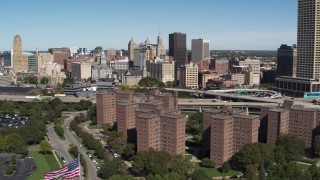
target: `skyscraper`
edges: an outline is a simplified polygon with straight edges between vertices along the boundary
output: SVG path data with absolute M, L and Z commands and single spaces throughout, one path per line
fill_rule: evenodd
M 295 77 L 296 76 L 297 60 L 297 49 L 295 45 L 293 46 L 287 46 L 286 44 L 282 44 L 278 49 L 277 54 L 277 76 L 291 76 Z
M 297 77 L 308 78 L 320 78 L 320 48 L 318 48 L 320 45 L 320 17 L 319 19 L 320 13 L 320 0 L 298 0 L 298 33 L 297 40 L 298 56 L 297 67 Z
M 161 36 L 160 32 L 157 38 L 157 56 L 160 57 L 162 56 L 160 55 L 166 55 L 166 49 L 164 48 L 162 34 Z
M 320 47 L 320 8 L 320 0 L 298 0 L 298 21 L 297 44 L 297 70 L 296 77 L 290 77 L 284 76 L 276 78 L 274 90 L 276 90 L 288 96 L 299 97 L 303 97 L 305 93 L 316 92 L 320 92 Z
M 169 56 L 173 56 L 176 63 L 176 67 L 180 67 L 186 64 L 187 59 L 187 55 L 186 38 L 186 34 L 175 32 L 176 33 L 169 34 Z
M 22 40 L 20 36 L 18 35 L 17 34 L 14 38 L 13 47 L 13 71 L 16 72 L 27 71 L 28 69 L 28 63 L 27 58 L 23 58 L 22 49 Z
M 131 60 L 135 59 L 134 58 L 134 49 L 138 48 L 137 45 L 133 39 L 132 37 L 128 44 L 129 58 Z
M 210 45 L 210 41 L 205 39 L 200 38 L 198 39 L 192 39 L 192 53 L 191 60 L 194 61 L 204 60 L 210 58 L 210 53 L 209 49 Z

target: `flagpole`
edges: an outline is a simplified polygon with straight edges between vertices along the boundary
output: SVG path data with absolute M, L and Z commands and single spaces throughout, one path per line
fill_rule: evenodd
M 81 167 L 80 158 L 80 154 L 79 152 L 78 157 L 79 168 L 80 176 L 80 180 L 82 180 L 82 174 Z

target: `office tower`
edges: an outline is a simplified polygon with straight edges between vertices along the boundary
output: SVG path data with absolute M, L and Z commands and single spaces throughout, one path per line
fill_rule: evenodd
M 129 58 L 131 60 L 133 60 L 135 55 L 134 54 L 134 49 L 138 48 L 137 47 L 137 45 L 133 39 L 132 37 L 128 44 Z
M 187 55 L 186 38 L 186 34 L 175 32 L 176 33 L 169 34 L 169 56 L 173 56 L 176 63 L 176 67 L 179 68 L 187 63 Z
M 27 72 L 28 68 L 28 62 L 27 57 L 23 58 L 22 45 L 22 40 L 20 36 L 18 35 L 17 34 L 14 38 L 13 47 L 13 66 L 12 68 L 13 72 L 23 72 L 21 71 Z
M 297 60 L 296 77 L 292 77 L 284 76 L 276 78 L 274 90 L 276 90 L 288 96 L 297 97 L 303 97 L 305 93 L 320 92 L 320 80 L 319 82 L 320 74 L 320 35 L 319 37 L 320 29 L 319 25 L 320 19 L 320 7 L 319 9 L 320 1 L 318 0 L 298 0 L 298 21 L 297 44 Z
M 97 93 L 96 94 L 96 102 L 97 120 L 97 124 L 100 125 L 105 125 L 114 123 L 116 120 L 116 105 L 115 107 L 116 93 L 111 89 L 98 89 Z
M 36 66 L 38 75 L 39 73 L 40 75 L 40 70 L 42 66 L 42 65 L 46 64 L 50 62 L 54 62 L 54 59 L 53 54 L 49 53 L 37 53 L 36 56 L 36 61 L 37 65 Z
M 198 89 L 198 66 L 193 64 L 192 62 L 189 64 L 187 64 L 181 68 L 181 76 L 180 81 L 182 86 L 192 88 Z
M 77 81 L 83 81 L 81 80 L 85 79 L 91 78 L 91 64 L 83 62 L 73 62 L 71 68 L 72 69 L 71 76 L 73 78 Z
M 298 51 L 297 58 L 297 77 L 308 78 L 320 78 L 320 48 L 318 48 L 320 45 L 320 26 L 319 28 L 320 22 L 320 7 L 319 9 L 320 1 L 318 0 L 298 0 L 298 28 L 297 45 Z
M 296 76 L 297 60 L 297 50 L 296 45 L 290 46 L 285 45 L 287 44 L 282 44 L 279 49 L 278 47 L 277 56 L 277 76 L 289 76 L 294 77 Z
M 147 61 L 147 66 L 148 76 L 156 78 L 160 81 L 161 81 L 165 83 L 169 81 L 173 82 L 174 80 L 175 75 L 174 72 L 174 61 L 169 62 L 162 59 L 154 59 L 156 60 Z
M 28 60 L 28 71 L 31 72 L 35 73 L 37 72 L 37 68 L 36 55 L 31 53 L 27 53 L 26 55 Z
M 200 38 L 198 39 L 192 39 L 192 50 L 191 59 L 192 61 L 196 61 L 208 59 L 209 61 L 210 55 L 210 51 L 209 49 L 210 45 L 210 41 L 205 39 Z
M 163 42 L 163 38 L 161 34 L 159 33 L 158 37 L 157 38 L 157 57 L 161 57 L 162 55 L 166 55 L 166 49 L 164 47 Z

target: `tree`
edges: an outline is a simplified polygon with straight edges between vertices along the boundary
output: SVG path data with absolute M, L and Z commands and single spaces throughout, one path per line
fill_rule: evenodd
M 44 84 L 48 84 L 49 83 L 49 79 L 48 78 L 44 76 L 44 77 L 41 78 L 40 83 L 44 85 Z
M 40 152 L 45 154 L 50 153 L 53 149 L 50 143 L 46 140 L 42 140 L 40 144 Z
M 230 166 L 229 162 L 224 162 L 221 167 L 221 169 L 223 173 L 227 173 L 231 170 L 231 166 Z
M 11 162 L 12 164 L 16 164 L 16 155 L 12 155 L 11 158 Z
M 207 158 L 205 158 L 201 161 L 200 166 L 208 168 L 214 168 L 215 167 L 215 163 L 211 160 Z
M 259 175 L 259 179 L 262 180 L 266 180 L 266 171 L 264 167 L 262 165 L 260 168 Z
M 132 160 L 132 158 L 135 154 L 135 145 L 130 143 L 128 144 L 127 144 L 123 150 L 122 155 L 125 159 L 130 160 Z
M 36 76 L 28 76 L 30 77 L 26 77 L 25 80 L 26 82 L 30 84 L 34 84 L 37 85 L 38 83 L 38 77 Z
M 75 157 L 77 157 L 79 153 L 78 147 L 76 145 L 72 144 L 69 145 L 69 150 L 70 154 L 71 154 Z
M 281 135 L 278 139 L 277 144 L 278 146 L 282 146 L 285 150 L 285 156 L 287 161 L 289 162 L 293 160 L 299 160 L 303 157 L 304 153 L 304 141 L 297 136 L 292 134 L 284 134 L 286 135 Z
M 114 158 L 109 162 L 105 162 L 102 166 L 99 172 L 98 176 L 101 178 L 107 179 L 113 176 L 114 175 L 126 175 L 127 173 L 127 169 L 125 165 L 121 160 L 120 158 Z
M 201 112 L 198 112 L 191 114 L 188 118 L 186 125 L 186 132 L 190 134 L 197 135 L 201 135 L 202 133 L 203 117 L 203 113 Z
M 156 86 L 157 87 L 164 87 L 164 83 L 155 78 L 151 77 L 145 77 L 141 79 L 138 83 L 140 86 L 145 87 L 152 87 Z
M 258 165 L 254 164 L 249 164 L 251 165 L 247 165 L 246 169 L 245 174 L 246 179 L 253 180 L 257 180 L 259 179 L 258 175 L 259 177 Z
M 314 154 L 318 156 L 320 156 L 320 136 L 318 135 L 316 136 L 315 137 L 313 147 Z
M 203 170 L 199 169 L 196 169 L 193 174 L 191 180 L 211 180 L 212 178 L 206 174 Z
M 114 175 L 110 177 L 109 180 L 134 180 L 134 177 L 131 175 Z

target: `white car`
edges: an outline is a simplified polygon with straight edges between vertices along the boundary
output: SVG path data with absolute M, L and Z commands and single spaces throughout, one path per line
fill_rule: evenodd
M 94 163 L 96 163 L 96 160 L 94 159 L 91 161 Z
M 116 153 L 114 153 L 114 157 L 116 158 L 120 156 Z
M 100 167 L 98 166 L 95 167 L 98 169 L 100 169 Z

